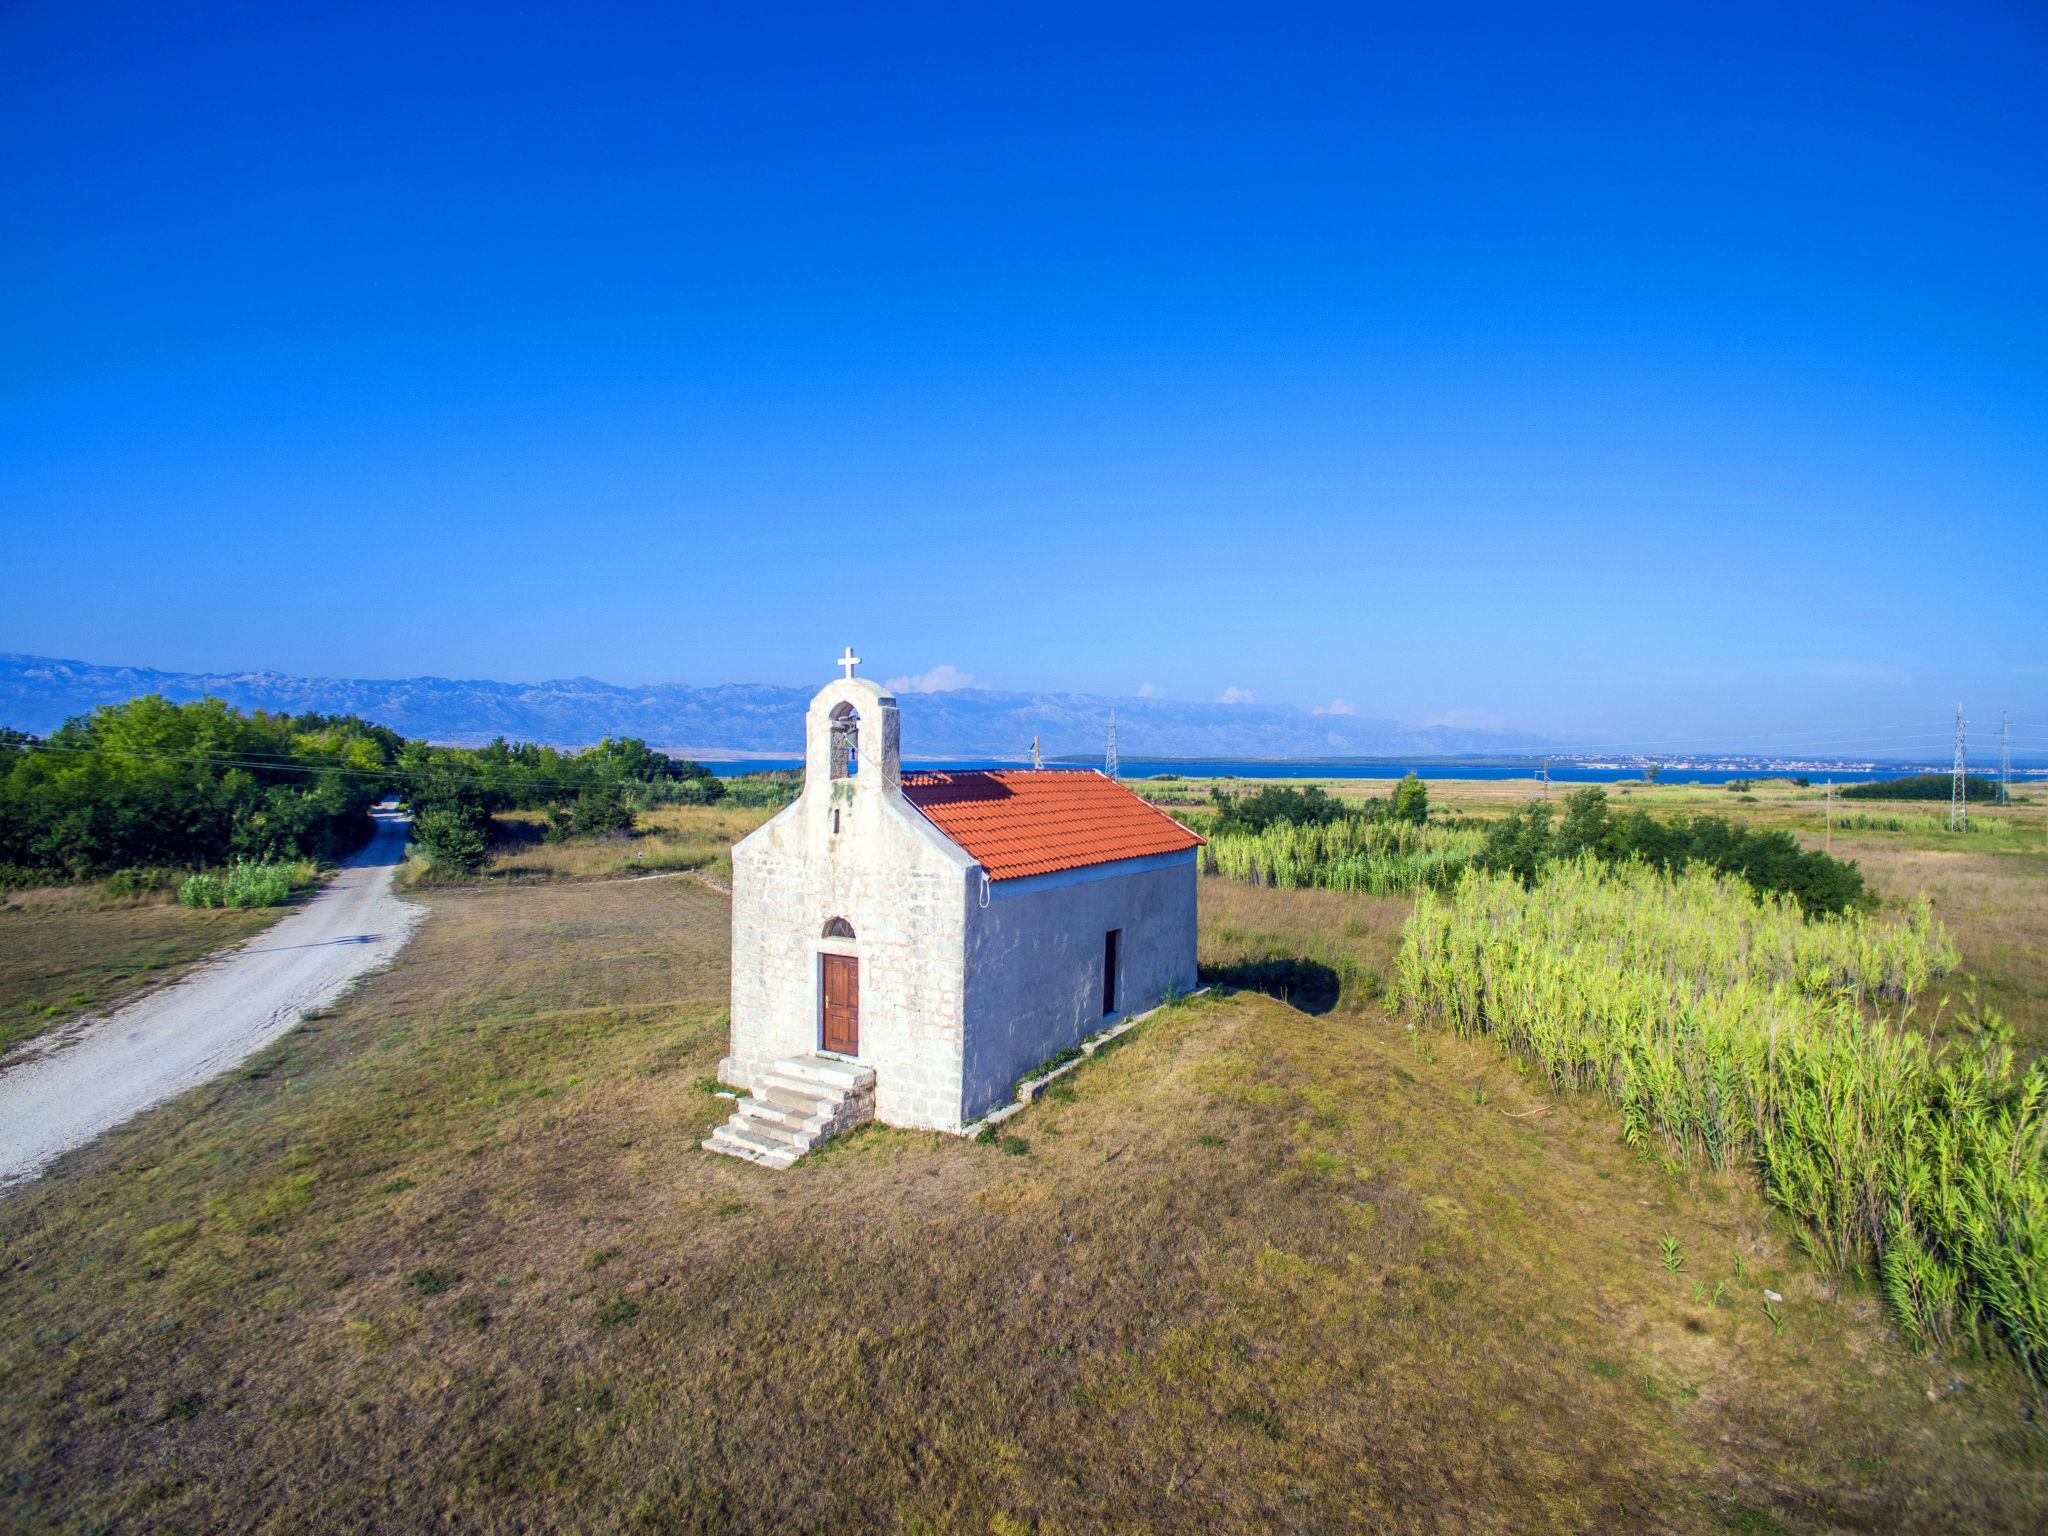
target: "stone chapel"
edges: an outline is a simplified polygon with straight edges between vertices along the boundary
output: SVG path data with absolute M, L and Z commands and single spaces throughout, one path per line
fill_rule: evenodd
M 871 1117 L 891 1125 L 957 1131 L 1010 1099 L 1017 1080 L 1048 1058 L 1196 983 L 1197 835 L 1100 772 L 1079 770 L 901 771 L 897 699 L 853 670 L 859 660 L 847 649 L 843 675 L 817 693 L 807 712 L 804 786 L 797 800 L 733 847 L 730 1045 L 719 1076 L 750 1095 L 704 1146 L 782 1168 L 825 1138 Z

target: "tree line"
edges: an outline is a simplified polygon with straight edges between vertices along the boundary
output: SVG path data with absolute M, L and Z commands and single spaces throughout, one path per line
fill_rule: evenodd
M 1610 865 L 1637 860 L 1669 874 L 1696 864 L 1741 878 L 1759 892 L 1788 894 L 1809 914 L 1836 914 L 1871 904 L 1857 865 L 1804 849 L 1789 831 L 1748 829 L 1713 814 L 1662 821 L 1639 809 L 1614 812 L 1603 789 L 1590 787 L 1566 796 L 1562 817 L 1556 817 L 1549 802 L 1532 802 L 1491 825 L 1476 863 L 1483 869 L 1515 875 L 1525 886 L 1535 886 L 1551 867 L 1588 854 Z
M 1856 783 L 1838 787 L 1836 793 L 1842 799 L 1951 801 L 1954 778 L 1946 773 L 1908 776 L 1889 780 Z M 1998 779 L 1985 775 L 1964 775 L 1966 803 L 2002 803 L 2002 786 Z
M 673 759 L 632 738 L 612 738 L 579 752 L 499 739 L 479 749 L 433 746 L 351 715 L 243 713 L 213 698 L 179 705 L 152 694 L 75 717 L 45 738 L 0 729 L 0 883 L 103 877 L 118 870 L 209 868 L 236 860 L 335 859 L 363 843 L 372 829 L 370 807 L 388 795 L 411 803 L 422 843 L 445 839 L 450 863 L 481 862 L 493 810 L 546 809 L 562 832 L 598 832 L 631 826 L 636 811 L 657 804 L 709 804 L 724 795 L 724 785 L 701 765 Z

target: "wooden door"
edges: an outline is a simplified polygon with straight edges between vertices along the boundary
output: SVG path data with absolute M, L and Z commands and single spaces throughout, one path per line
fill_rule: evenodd
M 838 954 L 823 954 L 822 1049 L 851 1056 L 859 1052 L 859 978 L 857 957 Z
M 1110 930 L 1105 934 L 1102 993 L 1102 1012 L 1106 1016 L 1117 1012 L 1120 930 Z

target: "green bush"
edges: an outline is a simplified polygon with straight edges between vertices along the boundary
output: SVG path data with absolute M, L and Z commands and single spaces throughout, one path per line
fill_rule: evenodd
M 574 836 L 597 836 L 631 834 L 636 828 L 636 814 L 616 784 L 596 784 L 583 790 L 574 801 L 556 805 L 551 811 L 548 836 L 552 841 Z
M 196 908 L 251 908 L 281 905 L 289 900 L 294 885 L 292 865 L 280 862 L 253 862 L 238 859 L 225 874 L 201 873 L 190 876 L 179 886 L 179 900 L 184 906 Z
M 481 868 L 488 854 L 489 840 L 489 817 L 478 807 L 457 802 L 418 811 L 412 820 L 412 838 L 415 846 L 437 872 L 468 874 Z
M 1218 835 L 1261 832 L 1281 822 L 1298 828 L 1330 824 L 1346 817 L 1345 804 L 1317 786 L 1299 788 L 1268 785 L 1251 794 L 1236 795 L 1220 789 L 1211 792 L 1216 814 L 1209 827 Z
M 1589 854 L 1611 864 L 1636 860 L 1670 873 L 1696 863 L 1743 878 L 1758 892 L 1792 895 L 1807 912 L 1837 914 L 1868 903 L 1862 875 L 1855 865 L 1802 847 L 1790 832 L 1748 830 L 1717 816 L 1704 815 L 1689 820 L 1660 821 L 1641 810 L 1613 814 L 1603 789 L 1591 786 L 1567 797 L 1562 817 L 1553 822 L 1553 806 L 1534 801 L 1491 825 L 1475 862 L 1478 868 L 1513 875 L 1528 887 L 1540 882 L 1551 865 Z

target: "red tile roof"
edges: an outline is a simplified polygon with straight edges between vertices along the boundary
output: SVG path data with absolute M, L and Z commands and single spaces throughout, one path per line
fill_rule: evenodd
M 1013 771 L 932 771 L 903 774 L 903 795 L 956 844 L 978 861 L 992 880 L 1011 879 L 1190 849 L 1202 845 L 1203 839 L 1116 782 L 1095 771 L 1021 770 Z

